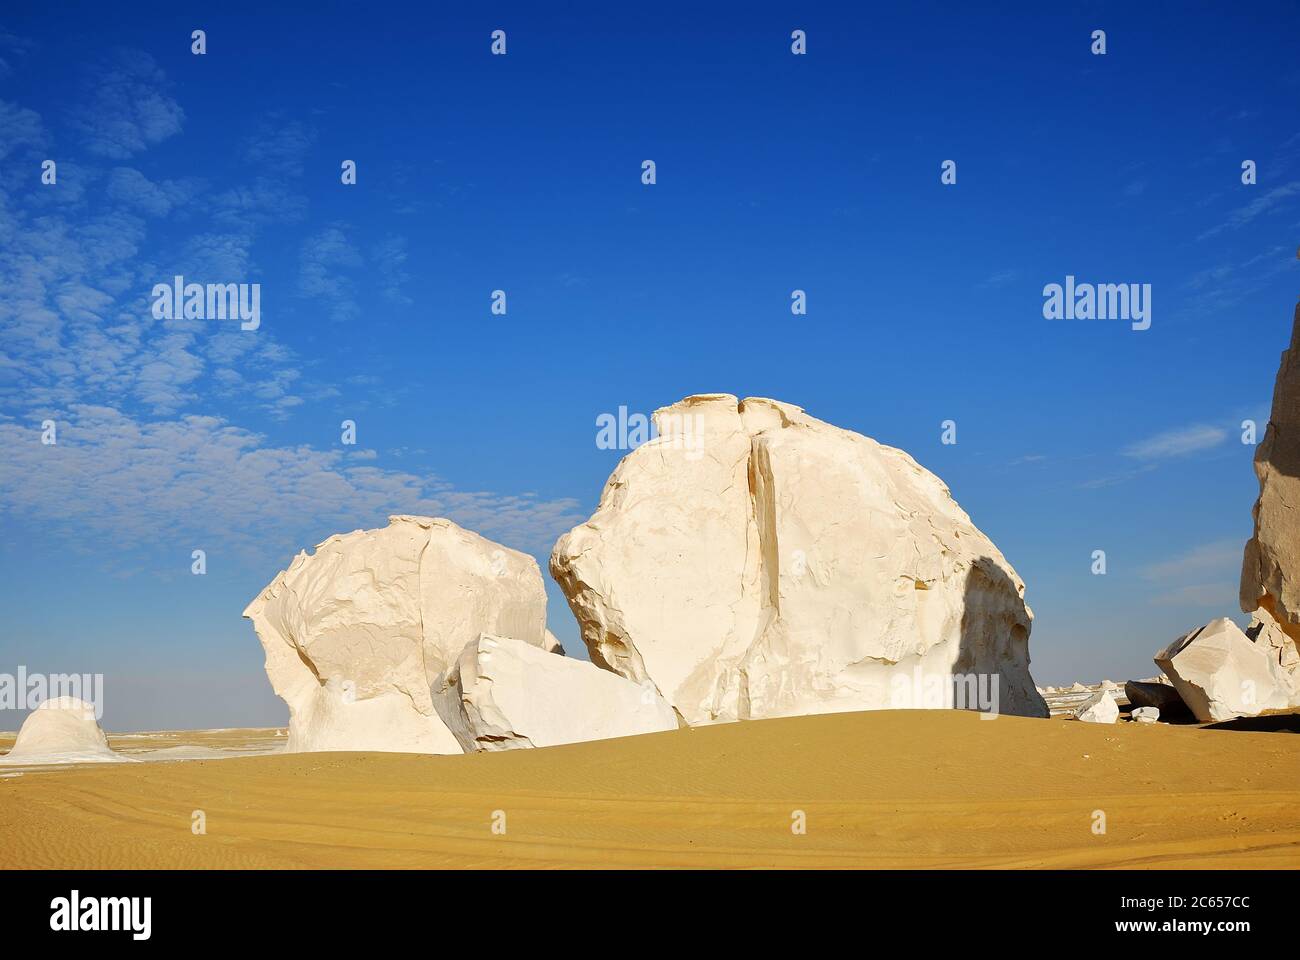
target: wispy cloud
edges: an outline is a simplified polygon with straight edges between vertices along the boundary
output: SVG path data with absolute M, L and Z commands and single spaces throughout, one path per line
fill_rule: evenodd
M 360 311 L 356 298 L 356 282 L 343 271 L 359 268 L 363 262 L 360 252 L 348 239 L 341 224 L 335 224 L 306 238 L 300 254 L 299 291 L 301 295 L 321 301 L 330 318 L 337 322 L 345 322 L 358 316 Z
M 1155 461 L 1184 456 L 1219 446 L 1228 438 L 1229 432 L 1225 428 L 1202 424 L 1184 427 L 1164 432 L 1130 445 L 1123 452 L 1128 457 L 1144 461 Z
M 174 209 L 193 197 L 200 188 L 198 182 L 168 180 L 153 182 L 133 168 L 119 167 L 110 172 L 105 190 L 109 199 L 152 217 L 166 217 Z
M 1238 578 L 1242 562 L 1244 541 L 1235 539 L 1226 539 L 1198 545 L 1166 559 L 1149 564 L 1138 571 L 1142 578 L 1153 583 L 1157 588 L 1150 598 L 1151 605 L 1217 610 L 1220 615 L 1229 615 L 1237 609 Z
M 5 101 L 0 101 L 0 161 L 23 148 L 42 148 L 49 140 L 39 115 L 33 111 Z
M 84 99 L 70 112 L 69 122 L 83 137 L 86 148 L 93 153 L 113 159 L 125 159 L 181 132 L 185 113 L 170 95 L 166 76 L 150 55 L 142 51 L 119 49 L 107 55 L 90 73 L 83 83 Z
M 1237 229 L 1283 204 L 1289 198 L 1300 195 L 1300 181 L 1292 181 L 1270 189 L 1230 213 L 1226 221 L 1205 231 L 1198 236 L 1197 240 L 1203 240 L 1229 229 Z M 1256 189 L 1253 187 L 1244 187 L 1243 189 Z
M 1003 287 L 1015 280 L 1019 275 L 1020 271 L 1013 269 L 1006 269 L 994 273 L 986 278 L 977 285 L 977 289 L 998 289 Z
M 388 302 L 398 305 L 410 305 L 413 301 L 403 292 L 403 286 L 410 278 L 404 267 L 408 258 L 406 240 L 402 236 L 390 235 L 381 242 L 375 251 L 374 257 L 379 275 L 381 296 Z
M 1214 610 L 1220 616 L 1230 615 L 1236 611 L 1237 601 L 1237 585 L 1229 580 L 1219 582 L 1188 585 L 1154 594 L 1150 599 L 1151 604 L 1155 606 L 1191 609 Z
M 1223 540 L 1200 545 L 1173 557 L 1144 567 L 1140 572 L 1143 577 L 1150 580 L 1167 580 L 1191 577 L 1202 577 L 1207 573 L 1219 574 L 1226 570 L 1239 569 L 1242 562 L 1244 543 L 1238 540 Z
M 7 452 L 0 460 L 0 503 L 15 519 L 38 516 L 45 531 L 73 539 L 100 534 L 126 550 L 172 549 L 179 543 L 236 554 L 240 561 L 263 566 L 286 563 L 292 553 L 334 532 L 383 524 L 390 512 L 445 516 L 511 546 L 537 553 L 547 552 L 559 534 L 584 519 L 576 501 L 567 498 L 546 500 L 533 496 L 461 491 L 442 479 L 369 465 L 374 452 L 364 451 L 351 458 L 341 446 L 336 450 L 268 444 L 265 437 L 212 416 L 187 415 L 172 421 L 144 421 L 109 407 L 77 404 L 59 421 L 58 444 L 42 445 L 40 426 L 0 418 L 0 443 Z

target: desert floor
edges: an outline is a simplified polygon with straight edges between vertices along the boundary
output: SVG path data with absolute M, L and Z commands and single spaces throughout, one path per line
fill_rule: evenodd
M 1069 720 L 991 719 L 955 711 L 885 711 L 759 721 L 546 749 L 445 757 L 392 754 L 300 754 L 89 765 L 73 768 L 0 768 L 0 866 L 46 868 L 227 867 L 1300 867 L 1300 738 L 1291 733 L 1124 723 L 1108 727 Z M 174 749 L 176 757 L 229 749 L 259 753 L 278 748 L 273 730 L 179 732 L 110 738 L 114 750 Z M 202 810 L 207 834 L 192 833 L 192 816 Z M 793 833 L 795 810 L 806 814 L 806 834 Z M 1094 833 L 1095 811 L 1105 813 L 1105 834 Z

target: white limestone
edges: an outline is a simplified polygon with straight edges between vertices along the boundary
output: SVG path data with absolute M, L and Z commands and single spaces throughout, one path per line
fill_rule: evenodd
M 1119 709 L 1116 701 L 1110 690 L 1102 689 L 1087 700 L 1075 713 L 1076 718 L 1085 722 L 1112 724 L 1118 721 L 1119 715 Z
M 565 744 L 678 729 L 675 714 L 649 684 L 639 685 L 583 661 L 558 656 L 514 639 L 484 634 L 468 645 L 434 691 L 434 700 L 444 720 L 466 753 Z
M 904 452 L 807 416 L 799 407 L 775 401 L 715 394 L 691 397 L 655 413 L 659 436 L 626 455 L 610 477 L 594 517 L 558 540 L 550 566 L 576 615 L 592 661 L 638 684 L 648 680 L 689 724 L 920 704 L 899 701 L 915 680 L 959 674 L 997 678 L 1000 712 L 1045 717 L 1048 711 L 1029 674 L 1028 639 L 1033 616 L 1024 602 L 1024 585 L 1004 557 L 953 500 L 943 483 Z
M 1241 586 L 1241 609 L 1255 618 L 1248 632 L 1258 643 L 1262 638 L 1269 654 L 1291 689 L 1291 707 L 1300 708 L 1300 585 L 1300 306 L 1296 307 L 1290 348 L 1283 353 L 1276 381 L 1270 418 L 1263 437 L 1256 450 L 1255 469 L 1261 492 L 1253 511 L 1254 533 L 1245 550 Z
M 461 747 L 434 709 L 430 688 L 470 642 L 484 632 L 511 636 L 540 650 L 546 644 L 545 595 L 539 570 L 533 558 L 493 542 L 441 518 L 393 516 L 387 528 L 331 536 L 310 555 L 301 552 L 245 609 L 265 649 L 268 678 L 291 710 L 287 751 L 358 750 L 459 754 Z
M 1230 619 L 1220 618 L 1178 639 L 1156 655 L 1155 661 L 1168 677 L 1184 703 L 1200 722 L 1216 722 L 1290 708 L 1293 694 L 1287 678 L 1271 658 L 1265 645 L 1254 642 Z
M 44 701 L 25 718 L 10 753 L 0 758 L 0 764 L 23 765 L 37 765 L 94 762 L 122 762 L 128 760 L 110 750 L 107 739 L 99 724 L 92 706 L 75 697 L 59 697 Z

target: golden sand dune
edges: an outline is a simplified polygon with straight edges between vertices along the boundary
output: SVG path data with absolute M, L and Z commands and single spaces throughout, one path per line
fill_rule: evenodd
M 1129 724 L 1110 726 L 943 711 L 884 711 L 758 721 L 537 750 L 449 757 L 388 754 L 300 754 L 30 771 L 0 779 L 0 867 L 1300 867 L 1300 740 L 1292 735 Z M 226 732 L 212 739 L 237 747 L 240 734 L 264 740 L 270 731 Z M 190 830 L 196 809 L 206 816 L 206 836 Z M 806 814 L 806 834 L 791 831 L 796 810 Z M 1093 833 L 1094 810 L 1105 814 L 1105 835 Z

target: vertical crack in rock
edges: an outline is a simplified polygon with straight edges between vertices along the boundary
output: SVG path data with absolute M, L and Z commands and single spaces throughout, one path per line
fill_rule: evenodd
M 760 436 L 752 436 L 747 471 L 752 509 L 759 545 L 758 557 L 760 581 L 762 588 L 760 596 L 762 607 L 770 610 L 773 616 L 780 615 L 779 577 L 780 566 L 776 524 L 775 486 L 765 444 Z

